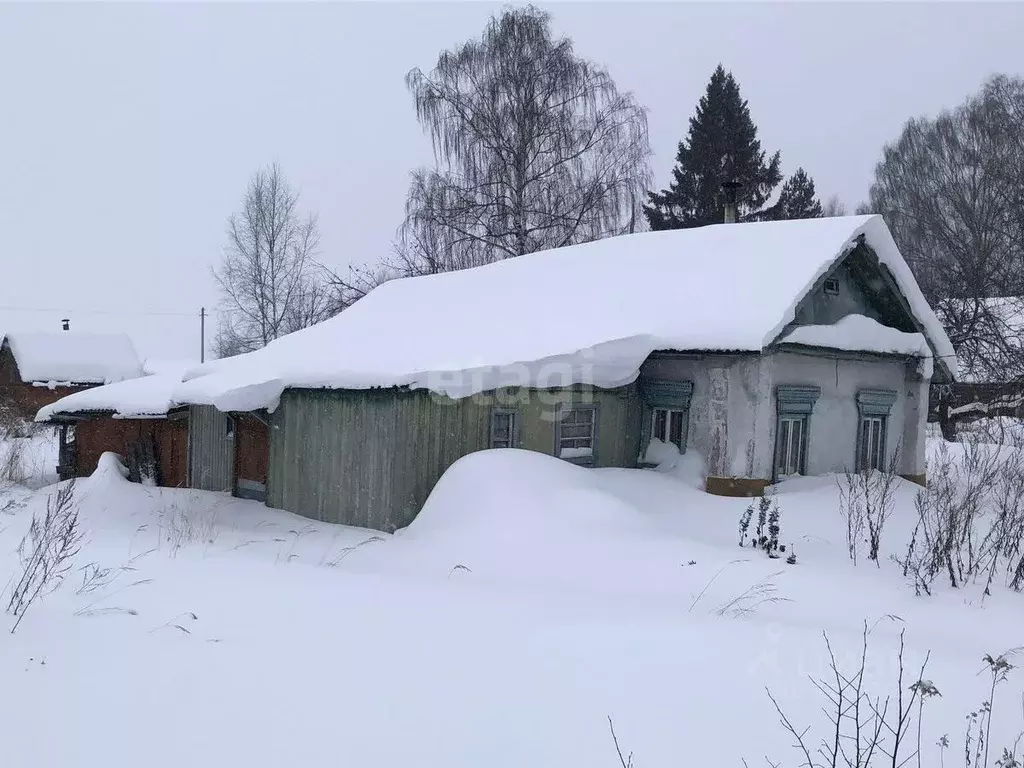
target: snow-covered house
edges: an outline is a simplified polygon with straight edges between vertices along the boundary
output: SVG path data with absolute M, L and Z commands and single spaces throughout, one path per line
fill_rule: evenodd
M 0 407 L 30 421 L 39 408 L 75 391 L 132 378 L 142 375 L 141 363 L 130 338 L 123 334 L 101 334 L 58 331 L 10 333 L 3 335 L 0 347 Z
M 149 479 L 167 487 L 186 487 L 188 478 L 186 469 L 189 428 L 186 409 L 175 406 L 172 396 L 182 380 L 179 374 L 147 375 L 73 393 L 42 407 L 36 415 L 36 421 L 60 425 L 60 474 L 62 478 L 88 476 L 95 470 L 103 452 L 112 451 L 122 456 L 134 479 Z
M 189 480 L 193 486 L 239 491 L 240 483 L 273 506 L 323 520 L 390 530 L 410 522 L 443 472 L 459 457 L 479 449 L 517 446 L 592 467 L 632 467 L 679 452 L 699 453 L 706 467 L 706 489 L 717 494 L 752 495 L 782 476 L 895 465 L 900 474 L 924 483 L 924 428 L 930 379 L 952 379 L 957 364 L 950 344 L 880 216 L 714 226 L 631 235 L 524 256 L 471 270 L 393 281 L 378 288 L 336 318 L 275 341 L 262 350 L 198 367 L 186 374 L 172 401 L 189 407 Z M 265 427 L 265 439 L 241 448 L 237 427 L 243 417 Z M 264 467 L 265 483 L 239 475 L 240 450 Z

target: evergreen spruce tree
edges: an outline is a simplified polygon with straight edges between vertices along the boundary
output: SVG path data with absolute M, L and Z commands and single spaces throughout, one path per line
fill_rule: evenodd
M 763 208 L 782 179 L 779 152 L 767 157 L 757 137 L 757 128 L 751 118 L 747 102 L 740 95 L 739 87 L 732 74 L 719 65 L 713 74 L 694 116 L 690 119 L 688 136 L 679 146 L 672 181 L 668 189 L 649 193 L 649 204 L 643 209 L 652 230 L 685 228 L 723 222 L 724 198 L 721 186 L 724 181 L 738 181 L 743 185 L 739 193 L 740 220 L 760 217 Z
M 778 202 L 767 211 L 763 218 L 777 220 L 815 218 L 823 216 L 823 208 L 816 196 L 814 181 L 801 167 L 793 174 L 783 185 Z

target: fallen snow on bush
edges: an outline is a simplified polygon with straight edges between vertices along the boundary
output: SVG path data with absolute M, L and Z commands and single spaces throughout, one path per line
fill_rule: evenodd
M 392 536 L 315 522 L 221 494 L 130 485 L 111 455 L 75 491 L 85 542 L 71 575 L 59 590 L 40 599 L 15 633 L 0 640 L 4 764 L 26 768 L 74 765 L 82 768 L 321 765 L 563 768 L 618 765 L 606 718 L 638 766 L 763 764 L 762 756 L 798 765 L 764 688 L 800 723 L 821 724 L 820 703 L 807 678 L 829 670 L 821 633 L 826 630 L 841 663 L 858 660 L 863 621 L 872 629 L 867 682 L 890 689 L 900 631 L 906 629 L 908 668 L 916 671 L 930 648 L 928 675 L 943 695 L 928 702 L 923 765 L 937 765 L 936 739 L 945 732 L 959 745 L 965 716 L 988 695 L 980 657 L 1022 644 L 1022 596 L 998 589 L 983 602 L 980 592 L 936 587 L 931 598 L 916 598 L 889 555 L 904 550 L 912 527 L 915 486 L 900 481 L 879 567 L 850 564 L 834 478 L 794 479 L 778 486 L 783 542 L 800 556 L 796 567 L 737 546 L 737 524 L 748 500 L 709 497 L 666 471 L 584 469 L 537 454 L 509 450 L 476 453 L 457 462 L 442 479 L 414 524 Z M 11 490 L 0 499 L 0 571 L 3 581 L 16 570 L 15 546 L 53 488 L 32 493 Z M 994 745 L 1015 737 L 1020 683 L 1012 674 L 993 728 Z M 769 601 L 754 585 L 772 585 Z

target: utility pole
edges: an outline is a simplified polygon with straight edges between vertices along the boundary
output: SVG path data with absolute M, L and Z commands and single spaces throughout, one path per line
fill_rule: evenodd
M 206 319 L 205 307 L 201 307 L 200 315 L 201 339 L 200 362 L 205 363 L 205 317 Z

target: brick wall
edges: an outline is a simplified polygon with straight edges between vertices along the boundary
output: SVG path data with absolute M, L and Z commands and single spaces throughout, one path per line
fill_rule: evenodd
M 76 475 L 80 477 L 88 476 L 95 470 L 99 457 L 103 452 L 112 451 L 127 459 L 129 444 L 141 438 L 150 436 L 154 440 L 160 484 L 166 487 L 185 487 L 187 478 L 187 458 L 188 422 L 184 419 L 117 419 L 106 417 L 79 422 L 75 427 L 76 457 Z
M 6 408 L 27 421 L 32 421 L 40 408 L 77 391 L 88 388 L 88 386 L 56 387 L 52 389 L 22 382 L 15 360 L 6 341 L 0 348 L 0 408 Z

